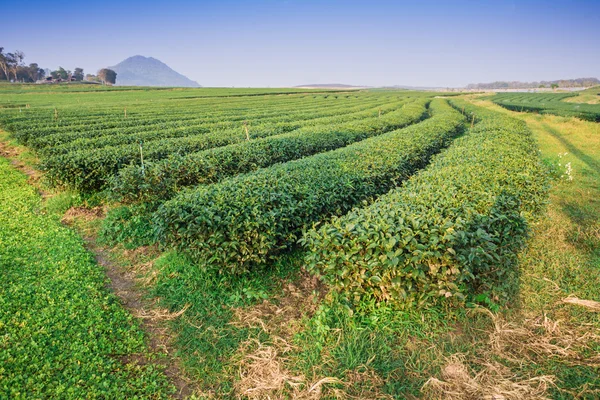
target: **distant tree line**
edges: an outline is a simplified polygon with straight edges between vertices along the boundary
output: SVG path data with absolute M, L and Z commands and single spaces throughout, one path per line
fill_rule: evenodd
M 115 84 L 117 75 L 115 71 L 105 68 L 98 71 L 97 75 L 87 74 L 85 76 L 83 68 L 76 67 L 73 71 L 64 69 L 63 66 L 54 71 L 46 69 L 40 68 L 37 63 L 32 63 L 28 65 L 24 64 L 25 54 L 21 51 L 17 50 L 13 52 L 5 52 L 4 47 L 0 47 L 0 81 L 5 81 L 29 83 L 43 80 L 49 76 L 55 81 L 84 81 L 96 82 L 106 84 Z
M 480 83 L 467 85 L 466 89 L 517 89 L 540 88 L 556 88 L 560 87 L 564 88 L 581 87 L 591 87 L 600 84 L 600 80 L 596 78 L 580 78 L 576 79 L 571 79 L 551 81 L 530 82 L 510 81 L 512 82 L 500 81 L 489 83 Z

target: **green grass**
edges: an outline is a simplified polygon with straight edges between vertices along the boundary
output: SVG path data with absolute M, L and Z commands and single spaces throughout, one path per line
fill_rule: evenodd
M 589 89 L 583 90 L 585 91 L 578 92 L 578 96 L 566 98 L 566 99 L 562 100 L 566 102 L 577 103 L 600 104 L 600 86 L 596 86 Z
M 0 398 L 55 398 L 65 399 L 98 398 L 167 398 L 172 389 L 159 368 L 154 364 L 138 365 L 134 362 L 123 362 L 125 357 L 135 355 L 148 355 L 144 343 L 144 335 L 133 319 L 106 288 L 104 272 L 84 248 L 82 240 L 71 230 L 62 226 L 56 214 L 42 214 L 41 200 L 34 187 L 27 184 L 25 176 L 13 168 L 5 158 L 0 158 L 0 310 Z
M 233 277 L 199 267 L 183 255 L 171 251 L 162 255 L 154 264 L 154 271 L 158 272 L 155 285 L 150 294 L 160 298 L 160 305 L 174 311 L 190 306 L 182 317 L 173 321 L 171 326 L 176 337 L 175 344 L 189 374 L 197 380 L 202 391 L 223 396 L 231 396 L 237 373 L 236 366 L 232 360 L 236 355 L 241 344 L 251 338 L 266 340 L 265 335 L 258 326 L 250 328 L 234 325 L 236 308 L 250 307 L 267 299 L 272 299 L 281 293 L 283 278 L 290 278 L 293 272 L 292 256 L 280 262 L 272 269 L 262 271 L 252 276 Z

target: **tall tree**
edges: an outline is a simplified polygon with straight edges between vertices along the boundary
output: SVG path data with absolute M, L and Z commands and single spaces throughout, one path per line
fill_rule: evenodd
M 96 75 L 90 74 L 86 74 L 85 76 L 85 80 L 88 81 L 96 82 L 100 82 L 100 80 Z
M 81 68 L 76 67 L 74 71 L 73 76 L 74 77 L 76 81 L 82 81 L 84 77 L 84 70 Z
M 27 67 L 29 78 L 34 82 L 43 78 L 45 74 L 44 70 L 42 68 L 41 69 L 37 63 L 32 63 Z
M 105 84 L 115 84 L 116 82 L 117 73 L 113 70 L 104 68 L 104 69 L 99 70 L 97 74 L 101 81 Z
M 54 79 L 58 79 L 59 78 L 63 80 L 67 80 L 69 77 L 70 73 L 71 72 L 66 70 L 62 67 L 59 67 L 58 70 L 52 71 L 51 74 Z
M 17 50 L 13 53 L 8 53 L 9 57 L 10 55 L 11 68 L 15 81 L 19 80 L 18 79 L 17 72 L 19 67 L 22 66 L 22 63 L 25 57 L 25 54 L 21 51 Z
M 10 80 L 10 74 L 13 70 L 13 68 L 17 63 L 14 53 L 3 53 L 4 48 L 0 48 L 0 67 L 2 70 L 6 79 L 6 80 Z
M 0 46 L 0 69 L 3 73 L 3 77 L 7 80 L 9 80 L 8 73 L 8 67 L 6 58 L 6 54 L 4 52 L 4 48 Z

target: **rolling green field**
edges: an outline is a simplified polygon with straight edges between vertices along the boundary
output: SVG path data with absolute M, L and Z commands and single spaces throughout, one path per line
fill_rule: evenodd
M 178 398 L 459 398 L 594 398 L 600 391 L 598 300 L 600 160 L 600 134 L 593 104 L 572 112 L 564 94 L 501 94 L 490 98 L 407 91 L 334 91 L 291 89 L 162 89 L 83 86 L 0 85 L 0 124 L 5 158 L 41 178 L 29 182 L 2 157 L 0 166 L 3 207 L 0 304 L 13 311 L 0 319 L 0 390 L 15 397 Z M 90 252 L 101 248 L 129 272 L 128 278 L 155 311 L 141 313 L 105 288 L 106 276 L 77 234 L 84 235 Z M 157 359 L 156 328 L 140 329 L 138 319 L 160 320 L 160 335 L 168 337 L 169 357 L 176 357 L 186 381 L 185 391 Z M 59 223 L 65 211 L 75 219 L 71 229 Z M 54 344 L 42 351 L 27 344 L 49 340 Z M 61 365 L 59 377 L 45 372 L 49 365 Z M 130 363 L 138 353 L 150 362 Z M 42 201 L 32 185 L 45 193 Z M 66 329 L 61 321 L 75 319 Z
M 585 120 L 596 122 L 600 122 L 600 105 L 592 103 L 582 102 L 581 103 L 576 100 L 580 98 L 577 93 L 502 93 L 494 96 L 490 99 L 495 103 L 513 111 L 521 111 L 534 112 L 542 114 L 552 114 L 561 116 L 576 117 Z M 595 91 L 600 92 L 600 89 L 591 89 Z M 587 98 L 583 97 L 584 101 Z
M 579 103 L 596 104 L 600 104 L 600 87 L 596 86 L 582 91 L 577 92 L 579 95 L 563 99 L 567 102 Z

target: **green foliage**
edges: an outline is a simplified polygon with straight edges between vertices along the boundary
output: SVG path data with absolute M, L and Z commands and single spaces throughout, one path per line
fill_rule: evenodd
M 561 100 L 566 98 L 576 96 L 577 93 L 549 94 L 545 93 L 541 94 L 525 93 L 502 93 L 491 97 L 490 99 L 497 104 L 510 110 L 522 112 L 533 112 L 543 114 L 551 114 L 569 117 L 575 117 L 594 122 L 600 122 L 600 105 L 565 102 Z
M 0 310 L 0 398 L 22 399 L 43 398 L 77 399 L 86 398 L 167 398 L 173 392 L 159 366 L 153 364 L 139 365 L 132 361 L 124 361 L 126 356 L 146 353 L 143 333 L 113 295 L 105 288 L 105 275 L 85 249 L 81 239 L 71 230 L 62 226 L 55 216 L 39 214 L 40 199 L 33 187 L 27 185 L 25 177 L 11 167 L 6 159 L 0 157 Z
M 133 202 L 151 202 L 168 199 L 183 187 L 216 182 L 225 178 L 249 172 L 281 162 L 285 162 L 334 149 L 411 124 L 425 117 L 425 106 L 431 100 L 422 98 L 415 102 L 406 104 L 399 109 L 391 111 L 381 116 L 375 116 L 354 121 L 335 124 L 328 122 L 304 127 L 289 133 L 213 149 L 184 156 L 173 156 L 144 168 L 134 165 L 121 169 L 117 178 L 112 181 L 111 193 L 117 196 L 118 201 Z
M 45 202 L 43 207 L 45 212 L 52 214 L 59 215 L 63 215 L 69 208 L 83 204 L 83 199 L 81 195 L 76 192 L 70 191 L 64 191 L 50 197 Z
M 535 145 L 530 132 L 522 121 L 476 107 L 458 100 L 452 100 L 456 108 L 475 114 L 479 122 L 463 137 L 456 140 L 452 146 L 434 159 L 427 169 L 416 175 L 399 188 L 381 197 L 374 203 L 307 231 L 302 240 L 307 250 L 306 262 L 311 270 L 322 278 L 345 302 L 358 308 L 373 309 L 381 303 L 388 303 L 399 308 L 408 308 L 443 299 L 463 301 L 470 293 L 491 293 L 494 302 L 506 302 L 515 291 L 516 278 L 515 253 L 523 244 L 526 234 L 526 219 L 543 206 L 546 193 L 546 183 Z
M 421 388 L 428 378 L 437 375 L 445 360 L 438 355 L 441 348 L 451 353 L 465 350 L 459 339 L 448 335 L 455 318 L 452 314 L 447 314 L 434 307 L 405 312 L 382 307 L 367 315 L 351 314 L 341 302 L 333 301 L 322 305 L 314 316 L 307 323 L 306 329 L 295 337 L 296 352 L 290 356 L 294 365 L 306 375 L 315 374 L 319 376 L 335 377 L 344 382 L 352 382 L 346 389 L 348 395 L 358 398 L 384 398 L 383 394 L 404 398 L 410 396 L 419 397 Z M 380 396 L 364 396 L 370 394 L 376 381 L 368 379 L 355 379 L 361 372 L 370 377 L 369 371 L 376 373 L 376 378 L 382 380 L 384 384 L 379 388 Z M 469 322 L 474 329 L 483 327 L 471 317 Z
M 169 243 L 224 271 L 240 273 L 262 264 L 295 244 L 304 227 L 329 216 L 343 214 L 360 202 L 386 192 L 427 164 L 431 156 L 448 145 L 461 130 L 464 118 L 443 100 L 435 99 L 431 105 L 433 117 L 412 126 L 358 142 L 343 148 L 260 170 L 253 173 L 224 180 L 219 183 L 185 191 L 161 206 L 154 217 L 162 241 Z
M 126 248 L 131 249 L 155 243 L 156 239 L 151 220 L 151 212 L 153 206 L 149 204 L 141 204 L 142 205 L 116 207 L 110 210 L 103 222 L 98 235 L 98 240 L 102 243 L 108 245 L 115 245 L 121 242 Z
M 81 105 L 86 99 L 65 96 L 66 105 L 56 94 L 48 105 L 28 107 L 29 99 L 40 101 L 43 96 L 31 97 L 19 96 L 19 103 L 11 103 L 10 108 L 0 111 L 0 120 L 8 131 L 19 141 L 36 150 L 40 158 L 40 167 L 47 172 L 46 176 L 53 185 L 70 187 L 79 191 L 94 192 L 104 189 L 110 179 L 126 166 L 133 173 L 125 176 L 122 184 L 125 195 L 135 194 L 147 181 L 139 182 L 139 170 L 170 157 L 172 162 L 182 164 L 178 172 L 184 176 L 178 184 L 194 183 L 204 171 L 192 171 L 202 154 L 188 160 L 185 155 L 239 143 L 238 149 L 245 148 L 248 138 L 257 151 L 251 153 L 227 150 L 222 154 L 214 152 L 207 155 L 225 157 L 231 167 L 225 175 L 247 171 L 269 165 L 269 159 L 285 161 L 340 146 L 353 141 L 349 136 L 332 139 L 336 130 L 346 133 L 365 129 L 364 136 L 355 136 L 355 140 L 394 129 L 411 122 L 404 114 L 412 114 L 412 108 L 399 109 L 407 103 L 425 104 L 432 95 L 411 92 L 393 93 L 373 93 L 365 92 L 331 96 L 327 95 L 311 96 L 306 94 L 272 96 L 255 94 L 224 98 L 216 103 L 213 98 L 199 95 L 192 97 L 190 93 L 204 93 L 204 88 L 194 91 L 171 92 L 166 90 L 131 91 L 136 94 L 102 93 L 104 97 L 94 96 L 101 103 Z M 264 142 L 260 139 L 288 134 L 296 138 L 309 134 L 313 136 L 314 149 L 308 138 L 300 143 L 284 137 L 280 141 Z M 315 139 L 319 133 L 328 133 L 329 146 Z M 165 174 L 148 169 L 151 183 Z M 247 165 L 234 166 L 235 156 L 241 156 L 240 162 Z M 113 98 L 115 103 L 101 104 L 105 97 Z M 294 144 L 298 147 L 290 149 L 281 143 Z M 161 183 L 157 186 L 173 187 L 169 182 Z M 186 173 L 187 165 L 193 169 Z
M 312 124 L 325 123 L 334 123 L 341 117 L 340 112 L 345 112 L 344 119 L 362 118 L 373 115 L 373 107 L 384 98 L 363 97 L 364 102 L 339 102 L 322 109 L 326 99 L 308 100 L 297 99 L 289 104 L 281 100 L 256 104 L 248 100 L 235 105 L 239 106 L 254 107 L 249 115 L 239 115 L 239 110 L 230 108 L 235 104 L 224 104 L 198 116 L 195 109 L 189 111 L 177 109 L 169 110 L 170 115 L 164 115 L 164 111 L 157 110 L 156 115 L 150 115 L 151 107 L 144 105 L 144 113 L 131 115 L 121 118 L 112 120 L 106 116 L 98 121 L 71 121 L 67 119 L 67 126 L 36 126 L 33 132 L 31 126 L 9 125 L 17 130 L 15 135 L 26 141 L 28 145 L 40 150 L 46 155 L 55 155 L 78 151 L 131 144 L 169 138 L 179 138 L 204 134 L 212 132 L 227 136 L 234 130 L 238 136 L 243 134 L 243 122 L 250 117 L 249 133 L 252 138 L 261 137 L 267 134 L 261 132 L 267 127 L 269 131 L 282 132 L 298 128 L 307 122 Z M 397 102 L 391 101 L 383 106 L 384 111 L 397 106 Z M 90 119 L 87 114 L 83 119 Z M 334 119 L 323 119 L 327 117 Z

